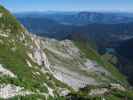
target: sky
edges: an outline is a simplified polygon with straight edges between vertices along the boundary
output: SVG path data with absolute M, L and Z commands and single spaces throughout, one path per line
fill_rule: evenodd
M 17 12 L 34 11 L 96 11 L 109 12 L 107 11 L 114 12 L 133 12 L 133 0 L 0 0 L 0 4 L 1 4 L 11 11 L 13 12 Z

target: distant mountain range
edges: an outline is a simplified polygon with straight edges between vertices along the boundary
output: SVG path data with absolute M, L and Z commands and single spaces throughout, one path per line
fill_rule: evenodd
M 21 16 L 21 18 L 26 17 L 38 18 L 43 17 L 54 20 L 62 24 L 75 25 L 85 25 L 94 23 L 101 24 L 112 24 L 125 23 L 132 22 L 133 20 L 133 14 L 131 13 L 108 13 L 92 12 L 28 12 L 26 13 L 15 13 L 16 16 L 20 18 Z
M 119 41 L 129 39 L 133 37 L 133 27 L 132 29 L 133 23 L 133 14 L 127 13 L 106 13 L 86 12 L 62 12 L 47 12 L 43 13 L 39 12 L 30 12 L 28 13 L 19 13 L 15 14 L 17 18 L 29 31 L 39 35 L 53 38 L 60 39 L 60 40 L 66 38 L 78 38 L 80 37 L 74 34 L 80 34 L 81 39 L 82 38 L 89 39 L 96 42 L 98 46 L 103 47 L 111 47 L 117 44 L 115 43 Z M 107 42 L 102 43 L 103 40 Z

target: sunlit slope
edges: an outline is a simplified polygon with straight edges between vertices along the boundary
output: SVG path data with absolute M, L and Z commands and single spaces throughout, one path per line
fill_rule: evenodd
M 126 80 L 113 66 L 109 64 L 97 54 L 94 50 L 89 47 L 84 46 L 81 42 L 73 42 L 69 40 L 58 41 L 58 40 L 39 37 L 28 32 L 16 19 L 16 18 L 11 15 L 4 7 L 0 6 L 0 99 L 19 100 L 38 100 L 36 99 L 43 100 L 62 100 L 76 98 L 84 98 L 80 100 L 88 99 L 96 97 L 107 98 L 113 98 L 123 98 L 123 95 L 128 98 L 132 98 L 132 91 L 129 91 L 129 86 Z M 109 93 L 109 96 L 105 96 L 106 93 Z

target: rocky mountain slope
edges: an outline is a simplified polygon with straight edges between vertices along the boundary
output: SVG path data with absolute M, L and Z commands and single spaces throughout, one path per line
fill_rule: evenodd
M 50 39 L 36 36 L 30 33 L 17 21 L 15 17 L 10 14 L 4 7 L 0 6 L 0 99 L 19 100 L 67 100 L 65 99 L 71 100 L 98 99 L 98 100 L 103 99 L 111 100 L 114 99 L 133 99 L 132 91 L 124 76 L 120 74 L 118 70 L 99 56 L 95 51 L 89 47 L 87 47 L 79 41 L 72 41 L 68 40 L 58 41 L 54 39 Z

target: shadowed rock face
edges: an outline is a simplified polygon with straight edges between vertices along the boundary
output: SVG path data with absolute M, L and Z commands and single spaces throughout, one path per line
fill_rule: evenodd
M 132 79 L 133 75 L 133 52 L 132 54 L 133 48 L 133 39 L 129 39 L 127 40 L 126 40 L 120 43 L 120 44 L 116 49 L 115 47 L 118 57 L 119 61 L 119 65 L 118 65 L 120 70 L 127 76 L 130 83 L 133 84 L 133 77 Z

